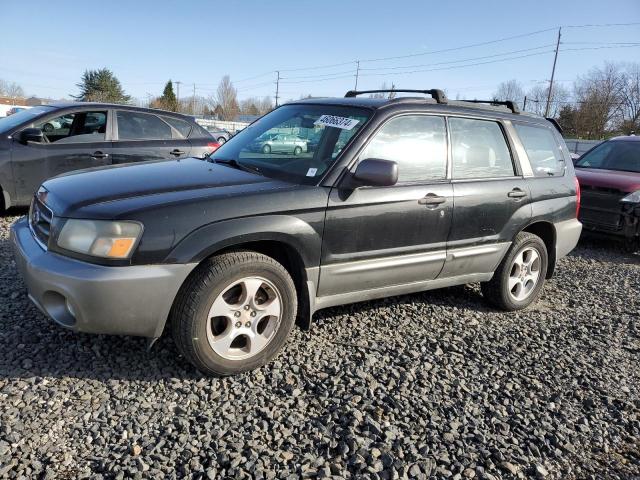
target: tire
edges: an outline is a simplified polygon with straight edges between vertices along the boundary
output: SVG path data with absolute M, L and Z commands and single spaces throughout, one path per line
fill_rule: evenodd
M 298 146 L 294 148 L 294 152 L 293 152 L 296 157 L 302 153 L 302 148 Z
M 219 255 L 206 260 L 195 270 L 182 287 L 174 303 L 170 316 L 173 338 L 178 348 L 193 365 L 205 374 L 223 376 L 252 370 L 268 363 L 282 348 L 295 321 L 297 309 L 297 299 L 295 285 L 286 269 L 272 258 L 252 251 L 237 251 Z M 246 293 L 253 290 L 257 293 L 251 296 Z
M 217 142 L 221 145 L 225 143 L 226 141 L 227 140 L 223 137 L 219 137 L 217 140 Z
M 262 153 L 266 154 L 270 154 L 271 152 L 271 147 L 268 145 L 264 145 L 262 149 Z
M 511 311 L 523 309 L 535 302 L 542 293 L 548 265 L 548 255 L 546 247 L 541 238 L 528 232 L 520 232 L 495 272 L 493 277 L 490 281 L 480 284 L 483 295 L 488 302 L 502 310 Z
M 54 129 L 53 125 L 49 123 L 45 123 L 43 126 L 42 130 L 45 132 L 52 132 Z

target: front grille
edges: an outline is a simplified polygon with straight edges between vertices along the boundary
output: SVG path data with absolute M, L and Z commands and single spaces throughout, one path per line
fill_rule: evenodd
M 48 244 L 51 232 L 51 226 L 53 218 L 53 212 L 39 199 L 39 195 L 35 195 L 32 201 L 29 213 L 29 224 L 31 231 L 35 238 L 42 248 L 47 249 Z
M 589 228 L 614 232 L 620 230 L 623 224 L 622 207 L 621 200 L 626 194 L 616 189 L 610 188 L 586 186 L 582 187 L 582 197 L 580 215 L 580 220 Z

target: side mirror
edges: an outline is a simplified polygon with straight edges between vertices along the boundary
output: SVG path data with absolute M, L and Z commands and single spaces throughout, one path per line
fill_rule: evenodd
M 19 141 L 24 144 L 28 142 L 35 142 L 40 143 L 44 142 L 44 135 L 41 129 L 37 128 L 26 128 L 20 132 L 19 137 Z
M 398 180 L 398 166 L 396 162 L 387 160 L 375 159 L 370 158 L 361 161 L 358 165 L 355 172 L 349 178 L 350 188 L 356 188 L 362 186 L 391 186 L 396 184 Z

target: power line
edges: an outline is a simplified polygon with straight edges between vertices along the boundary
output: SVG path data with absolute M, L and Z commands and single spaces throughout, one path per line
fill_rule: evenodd
M 396 70 L 408 68 L 417 68 L 433 66 L 452 64 L 498 57 L 501 56 L 511 55 L 517 53 L 527 52 L 551 47 L 556 44 L 548 44 L 541 46 L 507 52 L 484 56 L 444 62 L 440 62 L 429 64 L 409 65 L 403 66 L 368 68 L 361 68 L 362 71 Z

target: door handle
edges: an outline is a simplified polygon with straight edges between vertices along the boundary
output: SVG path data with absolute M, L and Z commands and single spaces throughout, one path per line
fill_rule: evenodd
M 419 205 L 425 205 L 429 207 L 435 207 L 445 202 L 446 202 L 446 197 L 437 195 L 432 193 L 429 193 L 424 197 L 418 200 Z
M 526 196 L 526 192 L 519 188 L 514 188 L 514 189 L 507 193 L 508 197 L 513 198 L 522 198 Z
M 184 154 L 185 152 L 178 149 L 174 149 L 169 153 L 175 156 L 179 156 Z
M 109 155 L 100 151 L 97 151 L 90 155 L 90 157 L 96 159 L 100 159 L 107 158 Z

